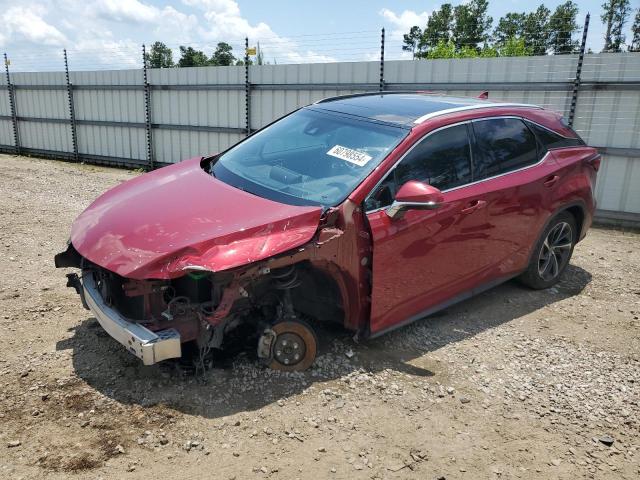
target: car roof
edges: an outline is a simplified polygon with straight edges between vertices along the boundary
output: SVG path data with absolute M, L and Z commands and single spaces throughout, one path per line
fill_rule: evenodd
M 508 103 L 498 103 L 478 98 L 460 97 L 441 95 L 424 92 L 377 92 L 371 93 L 348 95 L 328 98 L 313 104 L 313 108 L 331 111 L 361 117 L 372 120 L 404 126 L 410 126 L 421 123 L 430 118 L 452 112 L 480 108 L 511 106 L 541 108 L 533 105 Z

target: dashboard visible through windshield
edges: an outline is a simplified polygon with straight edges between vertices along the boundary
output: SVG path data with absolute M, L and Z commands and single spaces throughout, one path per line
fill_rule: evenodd
M 335 206 L 344 200 L 353 190 L 393 149 L 409 132 L 408 128 L 306 107 L 287 116 L 243 141 L 220 156 L 211 167 L 210 173 L 226 183 L 254 194 L 277 201 L 297 205 L 310 205 Z

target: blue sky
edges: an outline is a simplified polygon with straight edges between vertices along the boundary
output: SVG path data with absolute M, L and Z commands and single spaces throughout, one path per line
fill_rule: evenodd
M 15 70 L 57 69 L 62 48 L 68 48 L 72 68 L 124 68 L 138 66 L 140 62 L 139 44 L 162 40 L 177 52 L 179 45 L 192 45 L 210 54 L 217 41 L 228 41 L 240 55 L 244 37 L 248 35 L 253 46 L 259 41 L 267 60 L 285 63 L 376 59 L 379 51 L 379 29 L 384 26 L 387 32 L 387 58 L 403 58 L 401 35 L 413 24 L 424 25 L 432 11 L 440 6 L 441 2 L 372 0 L 366 1 L 324 0 L 317 2 L 305 2 L 290 0 L 83 0 L 0 0 L 0 15 L 3 27 L 0 31 L 0 49 L 8 52 Z M 602 48 L 603 25 L 600 20 L 602 0 L 577 1 L 580 8 L 578 21 L 581 25 L 587 12 L 592 14 L 588 45 L 596 52 Z M 496 24 L 499 17 L 510 11 L 520 12 L 535 9 L 540 3 L 522 0 L 490 1 L 490 13 Z M 561 1 L 544 1 L 552 11 Z M 634 10 L 640 7 L 640 0 L 631 0 Z M 631 21 L 626 30 L 629 37 Z

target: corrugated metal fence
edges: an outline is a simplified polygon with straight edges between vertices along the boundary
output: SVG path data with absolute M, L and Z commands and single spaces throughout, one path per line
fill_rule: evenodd
M 146 85 L 143 70 L 69 72 L 69 86 L 64 72 L 11 74 L 9 88 L 5 76 L 0 81 L 0 150 L 105 164 L 145 167 L 168 164 L 197 155 L 221 151 L 239 141 L 248 131 L 260 128 L 289 111 L 329 96 L 379 90 L 381 81 L 381 62 L 345 62 L 339 63 L 252 66 L 210 67 L 148 70 Z M 605 159 L 599 178 L 597 190 L 600 218 L 624 219 L 640 225 L 640 53 L 585 54 L 576 102 L 574 127 L 588 143 L 601 149 Z M 427 90 L 470 97 L 488 89 L 491 99 L 532 103 L 556 110 L 569 118 L 579 55 L 546 56 L 530 57 L 454 59 L 384 62 L 384 90 Z

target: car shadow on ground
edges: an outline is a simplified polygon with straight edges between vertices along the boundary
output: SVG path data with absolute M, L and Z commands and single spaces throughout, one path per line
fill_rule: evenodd
M 427 359 L 426 355 L 447 345 L 469 338 L 580 293 L 591 280 L 591 274 L 579 267 L 570 265 L 558 285 L 552 289 L 535 291 L 522 286 L 517 281 L 510 281 L 441 312 L 373 340 L 355 343 L 346 331 L 334 329 L 324 330 L 319 333 L 322 350 L 314 366 L 308 372 L 282 373 L 261 367 L 250 351 L 241 353 L 226 361 L 226 366 L 213 368 L 198 376 L 177 367 L 177 362 L 145 367 L 104 332 L 94 318 L 88 318 L 73 329 L 74 335 L 57 343 L 57 350 L 72 349 L 72 360 L 76 375 L 99 392 L 123 404 L 148 406 L 161 405 L 186 413 L 211 418 L 252 411 L 302 392 L 313 384 L 317 385 L 358 371 L 377 372 L 388 369 L 419 377 L 440 376 L 445 366 Z

